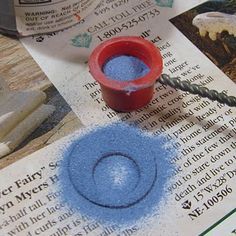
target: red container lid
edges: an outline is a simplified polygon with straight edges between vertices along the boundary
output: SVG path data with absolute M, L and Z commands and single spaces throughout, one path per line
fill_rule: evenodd
M 125 112 L 135 110 L 144 106 L 149 103 L 152 98 L 154 91 L 154 86 L 155 82 L 161 75 L 163 67 L 163 61 L 159 49 L 152 43 L 140 37 L 130 36 L 125 36 L 121 37 L 116 37 L 102 43 L 95 48 L 89 59 L 89 66 L 90 72 L 96 81 L 100 84 L 103 98 L 107 105 L 117 111 L 123 111 Z M 143 61 L 148 66 L 150 70 L 146 75 L 131 81 L 121 81 L 110 79 L 103 73 L 103 66 L 108 60 L 115 56 L 119 56 L 122 55 L 127 55 L 136 57 Z

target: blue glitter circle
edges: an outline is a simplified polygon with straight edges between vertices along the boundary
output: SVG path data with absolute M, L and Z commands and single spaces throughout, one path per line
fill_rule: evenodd
M 149 216 L 155 214 L 161 200 L 165 199 L 165 188 L 174 168 L 171 163 L 171 158 L 177 155 L 176 151 L 170 144 L 166 149 L 167 140 L 164 135 L 160 136 L 147 135 L 141 130 L 135 127 L 121 123 L 113 123 L 113 124 L 95 129 L 86 134 L 82 135 L 73 141 L 71 145 L 66 149 L 60 164 L 58 176 L 59 176 L 58 186 L 61 193 L 60 200 L 71 208 L 78 209 L 79 213 L 104 224 L 130 225 L 141 219 Z M 120 184 L 117 185 L 113 175 L 113 171 L 117 173 L 129 171 L 127 175 L 123 173 Z M 91 188 L 91 184 L 96 188 Z
M 75 145 L 70 154 L 69 173 L 71 181 L 78 193 L 93 203 L 104 207 L 115 208 L 125 208 L 135 204 L 145 197 L 151 189 L 156 179 L 156 166 L 154 158 L 145 159 L 143 158 L 144 154 L 141 152 L 132 157 L 132 150 L 127 150 L 125 151 L 127 143 L 124 138 L 123 144 L 119 143 L 123 148 L 117 148 L 116 142 L 111 142 L 108 148 L 106 145 L 99 145 L 102 139 L 106 139 L 106 134 L 105 132 L 101 134 L 100 139 L 92 135 L 79 142 L 79 144 Z M 97 180 L 94 179 L 94 172 L 98 163 L 107 158 L 113 159 L 119 155 L 119 162 L 122 157 L 130 162 L 123 162 L 123 168 L 126 168 L 130 172 L 138 171 L 138 179 L 134 180 L 137 186 L 128 190 L 127 187 L 120 188 L 119 191 L 112 189 L 114 182 L 110 182 L 110 178 L 104 179 L 102 175 L 96 175 Z M 95 149 L 88 147 L 88 142 L 99 147 Z M 103 184 L 108 185 L 108 191 L 100 191 L 105 190 Z M 130 163 L 135 163 L 131 167 Z M 98 155 L 99 152 L 103 155 Z M 87 155 L 84 155 L 85 151 Z M 114 166 L 110 166 L 111 169 Z

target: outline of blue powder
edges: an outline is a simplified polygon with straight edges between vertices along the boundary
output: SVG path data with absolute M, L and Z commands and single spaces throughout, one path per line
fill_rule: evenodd
M 113 123 L 113 124 L 95 129 L 88 133 L 83 135 L 73 142 L 65 152 L 59 168 L 59 188 L 62 193 L 60 200 L 71 208 L 77 208 L 80 214 L 85 215 L 93 220 L 101 222 L 106 225 L 115 224 L 124 226 L 133 224 L 140 220 L 145 219 L 155 214 L 157 214 L 159 205 L 165 198 L 166 194 L 165 188 L 173 172 L 174 168 L 170 161 L 170 157 L 177 155 L 177 151 L 170 147 L 166 149 L 167 144 L 165 136 L 155 136 L 146 134 L 136 127 L 121 123 Z M 119 209 L 105 208 L 92 203 L 79 194 L 72 184 L 68 170 L 68 165 L 70 158 L 70 153 L 75 145 L 80 146 L 84 143 L 89 148 L 93 147 L 98 149 L 100 145 L 99 141 L 101 141 L 101 136 L 107 139 L 107 144 L 110 142 L 117 143 L 116 148 L 120 150 L 119 141 L 122 138 L 125 142 L 127 146 L 124 149 L 132 147 L 133 154 L 139 152 L 143 153 L 145 159 L 154 156 L 157 167 L 157 179 L 148 195 L 139 202 L 127 208 Z M 98 139 L 98 144 L 94 143 L 94 137 Z M 93 138 L 93 143 L 90 142 L 92 136 Z M 98 152 L 104 152 L 104 150 L 98 150 Z M 140 141 L 144 145 L 140 146 Z M 105 145 L 106 149 L 109 146 Z

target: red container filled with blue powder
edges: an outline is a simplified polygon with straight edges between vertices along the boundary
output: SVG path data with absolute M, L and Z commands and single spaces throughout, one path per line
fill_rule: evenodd
M 155 47 L 155 45 L 148 41 L 140 37 L 130 36 L 125 36 L 123 37 L 117 37 L 107 41 L 97 46 L 92 53 L 89 60 L 89 66 L 90 72 L 96 81 L 100 84 L 103 98 L 109 107 L 117 111 L 127 112 L 135 110 L 144 106 L 149 103 L 153 96 L 154 90 L 154 85 L 156 81 L 160 76 L 162 72 L 163 66 L 162 58 L 159 49 Z

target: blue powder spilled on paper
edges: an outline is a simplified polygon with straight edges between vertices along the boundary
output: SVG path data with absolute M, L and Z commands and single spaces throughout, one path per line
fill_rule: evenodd
M 147 74 L 150 70 L 148 66 L 142 61 L 136 57 L 132 56 L 124 55 L 119 56 L 113 57 L 106 62 L 103 67 L 103 71 L 104 73 L 109 79 L 121 81 L 131 81 L 139 78 Z
M 163 136 L 158 136 L 148 135 L 139 129 L 125 124 L 117 123 L 113 124 L 95 129 L 75 140 L 65 152 L 59 170 L 59 186 L 61 193 L 61 201 L 66 203 L 70 207 L 78 209 L 79 213 L 99 222 L 105 224 L 129 225 L 135 223 L 139 220 L 149 217 L 156 212 L 161 201 L 165 199 L 166 193 L 165 188 L 174 168 L 170 163 L 171 159 L 178 153 L 170 147 L 166 149 L 166 138 Z

